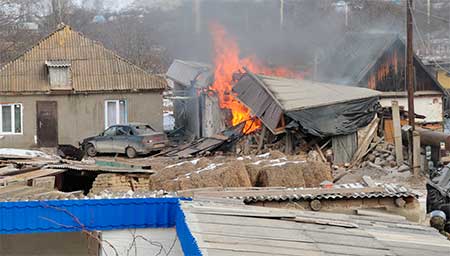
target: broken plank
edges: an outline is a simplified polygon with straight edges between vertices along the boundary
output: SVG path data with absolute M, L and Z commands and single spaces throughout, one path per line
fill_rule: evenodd
M 294 218 L 283 218 L 283 220 L 290 221 L 313 224 L 324 225 L 341 227 L 350 228 L 356 228 L 360 227 L 356 224 L 348 222 L 331 220 L 316 218 L 310 218 L 298 217 L 298 216 Z

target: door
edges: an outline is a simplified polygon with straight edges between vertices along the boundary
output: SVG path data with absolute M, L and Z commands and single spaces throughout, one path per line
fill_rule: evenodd
M 57 108 L 57 101 L 37 101 L 36 105 L 37 119 L 37 140 L 38 146 L 43 147 L 56 147 L 58 144 L 58 131 Z
M 114 152 L 119 153 L 124 153 L 127 146 L 130 145 L 131 141 L 130 142 L 131 136 L 131 128 L 127 126 L 117 126 L 116 136 L 113 137 L 114 151 Z
M 116 134 L 117 127 L 116 126 L 112 126 L 106 130 L 99 136 L 96 139 L 96 148 L 97 152 L 102 153 L 111 153 L 115 152 L 114 149 L 113 142 L 113 138 Z

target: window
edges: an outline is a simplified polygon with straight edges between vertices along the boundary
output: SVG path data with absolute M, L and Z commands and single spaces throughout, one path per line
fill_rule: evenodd
M 22 105 L 20 104 L 0 104 L 0 134 L 22 134 L 22 117 L 23 115 L 22 110 Z
M 117 127 L 113 126 L 115 127 L 112 127 L 106 130 L 103 134 L 103 136 L 115 136 L 116 134 Z
M 48 69 L 50 88 L 53 90 L 68 90 L 72 89 L 71 84 L 71 73 L 70 71 L 71 63 L 67 61 L 46 61 L 46 64 Z
M 113 125 L 121 124 L 125 124 L 128 122 L 127 111 L 127 101 L 125 100 L 108 100 L 106 101 L 105 102 L 105 128 L 107 128 Z

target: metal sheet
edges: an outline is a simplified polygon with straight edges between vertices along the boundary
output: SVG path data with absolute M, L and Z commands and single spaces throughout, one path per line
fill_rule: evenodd
M 43 39 L 37 44 L 17 59 L 7 64 L 0 69 L 0 91 L 6 93 L 48 92 L 50 88 L 46 66 L 46 61 L 57 60 L 61 60 L 71 63 L 71 72 L 72 86 L 73 90 L 81 92 L 100 91 L 143 90 L 162 90 L 166 88 L 167 83 L 164 77 L 150 74 L 131 63 L 120 57 L 100 44 L 89 39 L 79 33 L 74 31 L 68 26 L 64 26 Z

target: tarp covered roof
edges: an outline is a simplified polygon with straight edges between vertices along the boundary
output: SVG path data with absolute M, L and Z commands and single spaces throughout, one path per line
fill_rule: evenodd
M 349 86 L 338 85 L 316 82 L 309 80 L 300 80 L 281 78 L 282 77 L 265 76 L 260 75 L 258 76 L 278 100 L 286 112 L 334 104 L 367 98 L 376 97 L 382 94 L 377 91 L 369 89 Z
M 193 86 L 198 87 L 206 87 L 210 85 L 212 81 L 212 76 L 213 76 L 210 65 L 203 63 L 191 61 L 186 61 L 175 59 L 169 68 L 166 74 L 168 78 L 178 83 L 187 87 Z
M 251 110 L 252 114 L 259 118 L 272 133 L 277 134 L 284 132 L 285 123 L 284 114 L 299 122 L 305 130 L 316 136 L 340 135 L 352 133 L 359 128 L 368 124 L 373 117 L 375 112 L 374 108 L 378 97 L 381 93 L 373 90 L 364 88 L 330 84 L 315 82 L 307 80 L 297 80 L 278 77 L 258 75 L 251 73 L 245 73 L 232 90 L 237 94 L 237 98 Z M 317 111 L 321 117 L 316 120 L 322 120 L 321 122 L 312 120 L 309 116 L 313 113 L 317 117 Z M 322 110 L 326 107 L 326 112 Z

